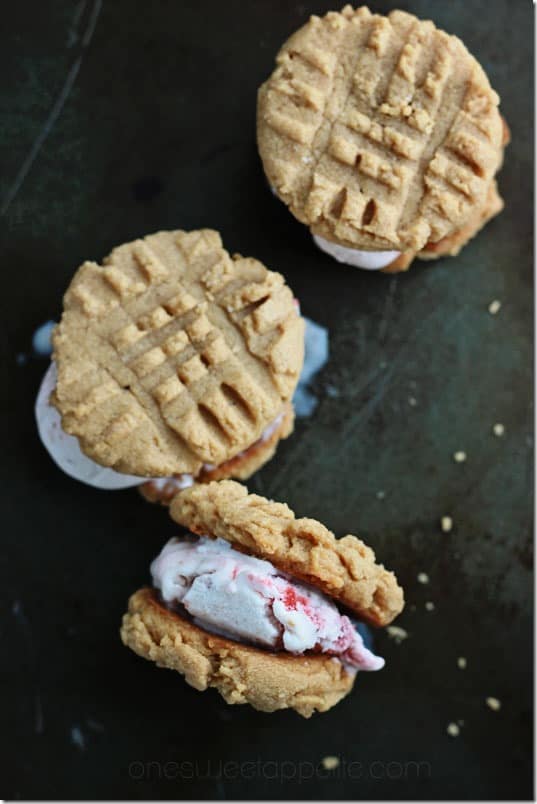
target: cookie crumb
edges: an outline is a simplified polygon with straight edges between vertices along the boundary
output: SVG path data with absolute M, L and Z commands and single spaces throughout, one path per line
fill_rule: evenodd
M 448 724 L 447 728 L 447 732 L 449 736 L 455 737 L 459 736 L 460 732 L 460 727 L 454 722 L 452 722 Z
M 395 640 L 396 644 L 400 644 L 409 637 L 409 633 L 404 629 L 398 626 L 388 626 L 386 630 L 387 630 L 388 636 Z
M 428 611 L 433 611 L 435 608 L 435 606 L 433 602 L 431 601 L 427 601 L 425 604 L 425 609 Z
M 466 658 L 462 656 L 457 658 L 457 665 L 459 669 L 466 669 L 467 665 L 467 661 Z
M 418 582 L 422 584 L 428 584 L 429 582 L 429 576 L 424 572 L 420 572 L 417 577 Z
M 501 308 L 501 302 L 498 300 L 494 300 L 488 305 L 488 310 L 491 315 L 496 315 L 499 311 Z
M 462 451 L 458 451 L 454 453 L 453 457 L 455 461 L 455 462 L 460 463 L 465 462 L 467 458 L 466 452 Z
M 336 756 L 327 755 L 322 760 L 323 769 L 328 770 L 334 770 L 339 767 L 340 763 L 340 759 Z
M 453 526 L 453 521 L 451 517 L 446 515 L 441 518 L 441 528 L 444 533 L 447 533 L 451 531 Z
M 494 435 L 498 437 L 502 437 L 505 433 L 505 429 L 504 425 L 500 423 L 496 423 L 493 427 L 493 431 Z
M 414 407 L 417 405 L 417 401 L 415 397 L 411 396 L 409 397 L 408 398 L 408 404 L 413 407 Z
M 376 495 L 379 500 L 381 500 L 385 498 L 385 491 L 381 490 L 377 491 Z
M 489 708 L 493 711 L 499 711 L 501 707 L 501 703 L 500 700 L 494 697 L 487 697 L 486 699 L 486 703 Z

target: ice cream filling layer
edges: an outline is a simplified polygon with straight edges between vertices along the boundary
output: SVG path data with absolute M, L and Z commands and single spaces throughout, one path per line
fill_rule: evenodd
M 56 387 L 57 373 L 55 362 L 52 362 L 43 379 L 35 404 L 35 415 L 40 439 L 54 461 L 64 472 L 75 479 L 97 488 L 114 490 L 137 486 L 150 481 L 159 489 L 172 485 L 179 490 L 193 484 L 195 478 L 190 474 L 182 474 L 176 477 L 154 478 L 124 474 L 100 465 L 85 455 L 81 450 L 77 438 L 65 432 L 62 427 L 60 414 L 48 399 Z M 256 442 L 229 460 L 235 460 L 243 456 L 257 444 L 269 440 L 281 424 L 284 416 L 283 410 L 267 427 Z M 218 467 L 211 464 L 203 464 L 200 474 L 210 472 Z
M 388 265 L 400 256 L 401 252 L 397 251 L 364 251 L 345 247 L 327 240 L 317 235 L 313 235 L 313 239 L 318 248 L 327 253 L 339 262 L 367 270 L 380 270 Z
M 154 588 L 159 590 L 163 601 L 170 607 L 182 606 L 200 627 L 238 641 L 243 641 L 296 654 L 313 651 L 335 656 L 348 667 L 357 670 L 378 670 L 384 666 L 384 660 L 367 649 L 349 617 L 341 614 L 333 603 L 323 594 L 290 578 L 266 561 L 236 551 L 225 539 L 193 538 L 170 540 L 150 566 Z

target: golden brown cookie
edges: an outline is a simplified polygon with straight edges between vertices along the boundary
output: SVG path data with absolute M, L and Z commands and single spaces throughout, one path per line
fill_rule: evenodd
M 466 226 L 468 217 L 485 208 L 493 177 L 501 164 L 503 125 L 498 108 L 499 100 L 481 67 L 459 39 L 404 11 L 392 11 L 387 17 L 347 5 L 340 13 L 330 12 L 321 18 L 314 16 L 285 43 L 278 54 L 276 70 L 258 92 L 258 146 L 268 181 L 293 214 L 317 235 L 350 249 L 418 252 L 431 242 L 436 244 Z
M 315 711 L 323 712 L 336 705 L 352 688 L 356 674 L 347 671 L 338 660 L 322 654 L 293 655 L 283 652 L 277 653 L 248 646 L 205 631 L 159 602 L 156 592 L 148 588 L 137 591 L 130 599 L 128 611 L 123 618 L 121 636 L 123 643 L 144 658 L 152 660 L 160 666 L 180 672 L 191 686 L 198 690 L 215 687 L 228 704 L 249 704 L 260 711 L 269 712 L 290 707 L 308 719 Z
M 83 452 L 98 463 L 134 475 L 159 477 L 187 473 L 196 476 L 207 463 L 217 467 L 249 448 L 280 415 L 293 395 L 303 362 L 304 325 L 284 278 L 254 259 L 228 254 L 217 231 L 161 232 L 115 248 L 101 265 L 88 261 L 78 269 L 64 297 L 64 312 L 52 338 L 59 379 L 51 400 L 62 415 L 62 429 L 78 438 Z
M 287 403 L 281 416 L 281 420 L 268 437 L 263 437 L 248 448 L 233 458 L 217 467 L 211 468 L 204 467 L 197 477 L 197 482 L 207 482 L 232 477 L 242 479 L 247 479 L 270 459 L 274 455 L 279 441 L 289 436 L 293 429 L 294 423 L 294 410 L 291 403 Z M 145 499 L 150 502 L 168 505 L 181 487 L 182 489 L 181 478 L 170 478 L 168 482 L 164 483 L 160 480 L 150 480 L 139 487 L 140 492 Z
M 428 243 L 420 252 L 405 252 L 393 262 L 381 270 L 387 273 L 395 273 L 407 270 L 415 258 L 423 260 L 433 260 L 445 256 L 454 256 L 484 227 L 486 223 L 503 209 L 504 205 L 502 198 L 498 194 L 496 181 L 492 181 L 485 204 L 482 208 L 475 211 L 469 216 L 466 224 L 462 227 L 446 237 L 435 243 Z
M 196 534 L 226 539 L 234 547 L 256 557 L 270 561 L 275 567 L 301 581 L 311 584 L 336 601 L 346 606 L 362 619 L 374 625 L 380 626 L 388 624 L 402 611 L 404 604 L 403 592 L 393 573 L 376 563 L 374 552 L 355 536 L 348 535 L 336 540 L 333 533 L 315 519 L 297 518 L 288 506 L 248 492 L 244 486 L 233 481 L 221 481 L 192 487 L 181 492 L 171 501 L 170 512 L 173 519 Z

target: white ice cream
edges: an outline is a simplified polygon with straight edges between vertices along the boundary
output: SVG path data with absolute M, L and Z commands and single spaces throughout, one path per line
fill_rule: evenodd
M 57 379 L 56 363 L 52 362 L 41 384 L 35 404 L 35 413 L 39 435 L 43 444 L 56 464 L 68 475 L 91 486 L 102 489 L 122 489 L 138 485 L 144 482 L 144 478 L 120 473 L 100 465 L 89 458 L 81 451 L 77 438 L 66 433 L 62 428 L 60 415 L 56 408 L 49 402 L 50 395 L 55 388 Z
M 313 239 L 318 248 L 327 253 L 339 262 L 367 270 L 380 270 L 388 265 L 400 256 L 401 252 L 397 251 L 365 251 L 344 247 L 327 240 L 317 235 L 313 235 Z
M 335 656 L 351 669 L 378 670 L 384 666 L 384 660 L 367 649 L 349 618 L 340 614 L 335 605 L 324 595 L 307 586 L 289 579 L 269 562 L 246 555 L 234 549 L 225 540 L 202 538 L 196 539 L 171 540 L 151 565 L 153 584 L 160 591 L 163 601 L 170 605 L 181 604 L 200 626 L 210 631 L 223 634 L 235 640 L 242 640 L 299 654 L 312 650 Z

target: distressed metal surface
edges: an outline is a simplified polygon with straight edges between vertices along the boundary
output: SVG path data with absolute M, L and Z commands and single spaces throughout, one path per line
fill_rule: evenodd
M 514 136 L 499 183 L 507 208 L 460 256 L 392 278 L 342 267 L 315 250 L 304 230 L 265 187 L 254 144 L 255 92 L 282 41 L 312 11 L 327 10 L 324 3 L 250 2 L 69 3 L 57 2 L 20 2 L 4 10 L 0 144 L 6 376 L 4 410 L 3 680 L 5 736 L 3 796 L 70 798 L 526 798 L 531 795 L 532 523 L 532 338 L 533 10 L 528 0 L 454 0 L 444 3 L 410 0 L 399 5 L 459 35 L 481 60 L 499 94 Z M 59 474 L 38 442 L 32 415 L 33 399 L 46 364 L 30 354 L 31 333 L 44 321 L 58 316 L 61 295 L 74 269 L 83 259 L 100 258 L 116 244 L 160 228 L 218 227 L 228 248 L 257 256 L 287 276 L 308 316 L 330 329 L 330 360 L 316 381 L 319 404 L 250 487 L 287 502 L 300 514 L 318 517 L 338 533 L 356 532 L 369 542 L 406 585 L 407 609 L 398 622 L 410 635 L 400 646 L 384 634 L 375 634 L 376 649 L 388 660 L 384 672 L 360 676 L 353 695 L 329 713 L 306 722 L 289 712 L 263 716 L 246 707 L 227 708 L 215 692 L 199 694 L 173 675 L 140 660 L 121 646 L 116 630 L 129 593 L 146 580 L 149 560 L 174 530 L 164 511 L 143 503 L 134 492 L 98 493 Z M 327 773 L 318 763 L 327 754 L 341 757 L 340 768 Z M 438 520 L 449 513 L 454 530 L 442 534 Z M 447 736 L 447 724 L 464 720 L 458 737 Z M 487 695 L 502 700 L 499 713 L 486 707 Z M 493 298 L 503 303 L 496 317 L 487 312 Z M 467 452 L 465 464 L 452 461 L 456 450 Z M 506 426 L 503 438 L 491 433 L 498 421 Z M 386 11 L 396 5 L 379 1 L 373 8 Z M 429 584 L 417 583 L 418 572 L 428 573 Z M 466 671 L 456 667 L 459 656 L 467 657 Z

